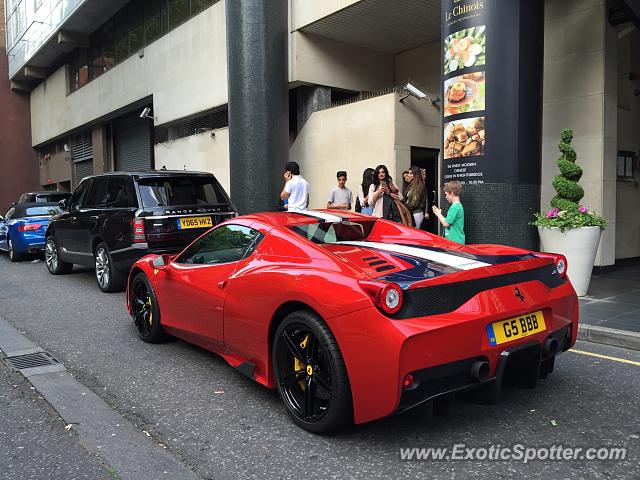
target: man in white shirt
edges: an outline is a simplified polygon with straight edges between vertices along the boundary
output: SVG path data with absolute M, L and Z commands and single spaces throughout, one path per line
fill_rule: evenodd
M 286 164 L 284 173 L 285 185 L 280 197 L 283 200 L 287 200 L 288 204 L 287 211 L 291 212 L 302 211 L 306 211 L 309 203 L 309 184 L 300 174 L 300 169 L 298 163 L 291 161 Z

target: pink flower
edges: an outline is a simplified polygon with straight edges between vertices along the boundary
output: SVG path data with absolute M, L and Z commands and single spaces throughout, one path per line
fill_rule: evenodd
M 588 211 L 586 207 L 582 206 L 579 207 L 579 212 L 582 213 L 587 213 L 587 211 Z
M 558 216 L 559 210 L 558 208 L 554 208 L 550 210 L 549 210 L 546 215 L 547 218 L 557 218 Z

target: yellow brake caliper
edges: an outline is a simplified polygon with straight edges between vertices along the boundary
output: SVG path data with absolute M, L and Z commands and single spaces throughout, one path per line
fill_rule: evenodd
M 294 356 L 294 373 L 298 373 L 305 370 L 305 364 L 299 360 Z M 303 350 L 306 349 L 310 336 L 311 335 L 307 334 L 299 345 Z M 300 380 L 299 383 L 300 387 L 304 390 L 306 387 L 306 383 L 304 380 Z
M 149 297 L 147 298 L 147 302 L 145 305 L 149 307 L 149 315 L 148 322 L 151 327 L 152 324 L 152 317 L 153 313 L 152 312 L 152 308 L 151 297 Z

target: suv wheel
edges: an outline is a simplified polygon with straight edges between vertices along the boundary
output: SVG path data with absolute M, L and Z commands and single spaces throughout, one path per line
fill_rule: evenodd
M 96 248 L 94 257 L 95 265 L 96 280 L 101 291 L 109 293 L 123 290 L 124 286 L 124 275 L 116 269 L 106 246 L 104 243 L 100 243 Z
M 15 252 L 12 241 L 11 239 L 8 239 L 8 255 L 11 261 L 14 262 L 18 262 L 22 260 L 23 258 L 23 254 L 16 252 Z
M 61 275 L 70 273 L 73 267 L 73 264 L 64 261 L 59 258 L 57 244 L 55 240 L 52 236 L 47 236 L 45 244 L 45 262 L 49 272 L 54 275 Z

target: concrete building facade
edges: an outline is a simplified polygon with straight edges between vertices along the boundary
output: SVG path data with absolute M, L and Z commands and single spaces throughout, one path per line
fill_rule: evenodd
M 252 90 L 229 99 L 234 73 L 229 71 L 229 39 L 235 40 L 240 32 L 228 31 L 226 0 L 41 1 L 9 0 L 12 7 L 6 14 L 9 68 L 6 75 L 15 91 L 29 92 L 32 146 L 38 153 L 33 165 L 40 170 L 39 184 L 71 189 L 84 174 L 118 169 L 141 168 L 195 169 L 214 172 L 235 199 L 247 186 L 241 175 L 253 175 L 245 167 L 235 169 L 230 146 L 229 105 L 240 101 L 263 105 L 267 99 Z M 442 25 L 441 0 L 288 0 L 288 67 L 289 113 L 288 158 L 268 159 L 272 176 L 280 183 L 282 173 L 276 166 L 295 159 L 311 186 L 311 208 L 324 207 L 337 170 L 348 170 L 348 186 L 355 192 L 364 169 L 385 163 L 396 180 L 413 163 L 426 168 L 436 199 L 443 179 L 443 146 Z M 550 182 L 556 174 L 557 145 L 562 128 L 573 128 L 579 164 L 584 168 L 585 205 L 606 217 L 610 225 L 603 235 L 596 264 L 605 267 L 620 259 L 640 256 L 640 217 L 632 207 L 640 202 L 639 128 L 640 116 L 640 25 L 636 0 L 540 0 L 544 7 L 544 69 L 542 103 L 541 209 L 546 208 L 554 192 Z M 424 100 L 405 96 L 402 88 L 409 81 L 428 95 Z M 264 208 L 274 208 L 278 198 L 264 198 Z
M 31 137 L 29 103 L 29 94 L 12 91 L 9 79 L 5 24 L 1 22 L 0 27 L 0 171 L 0 214 L 4 215 L 10 204 L 17 199 L 22 192 L 39 189 L 37 156 L 31 145 Z M 4 12 L 4 0 L 0 0 L 0 12 Z

